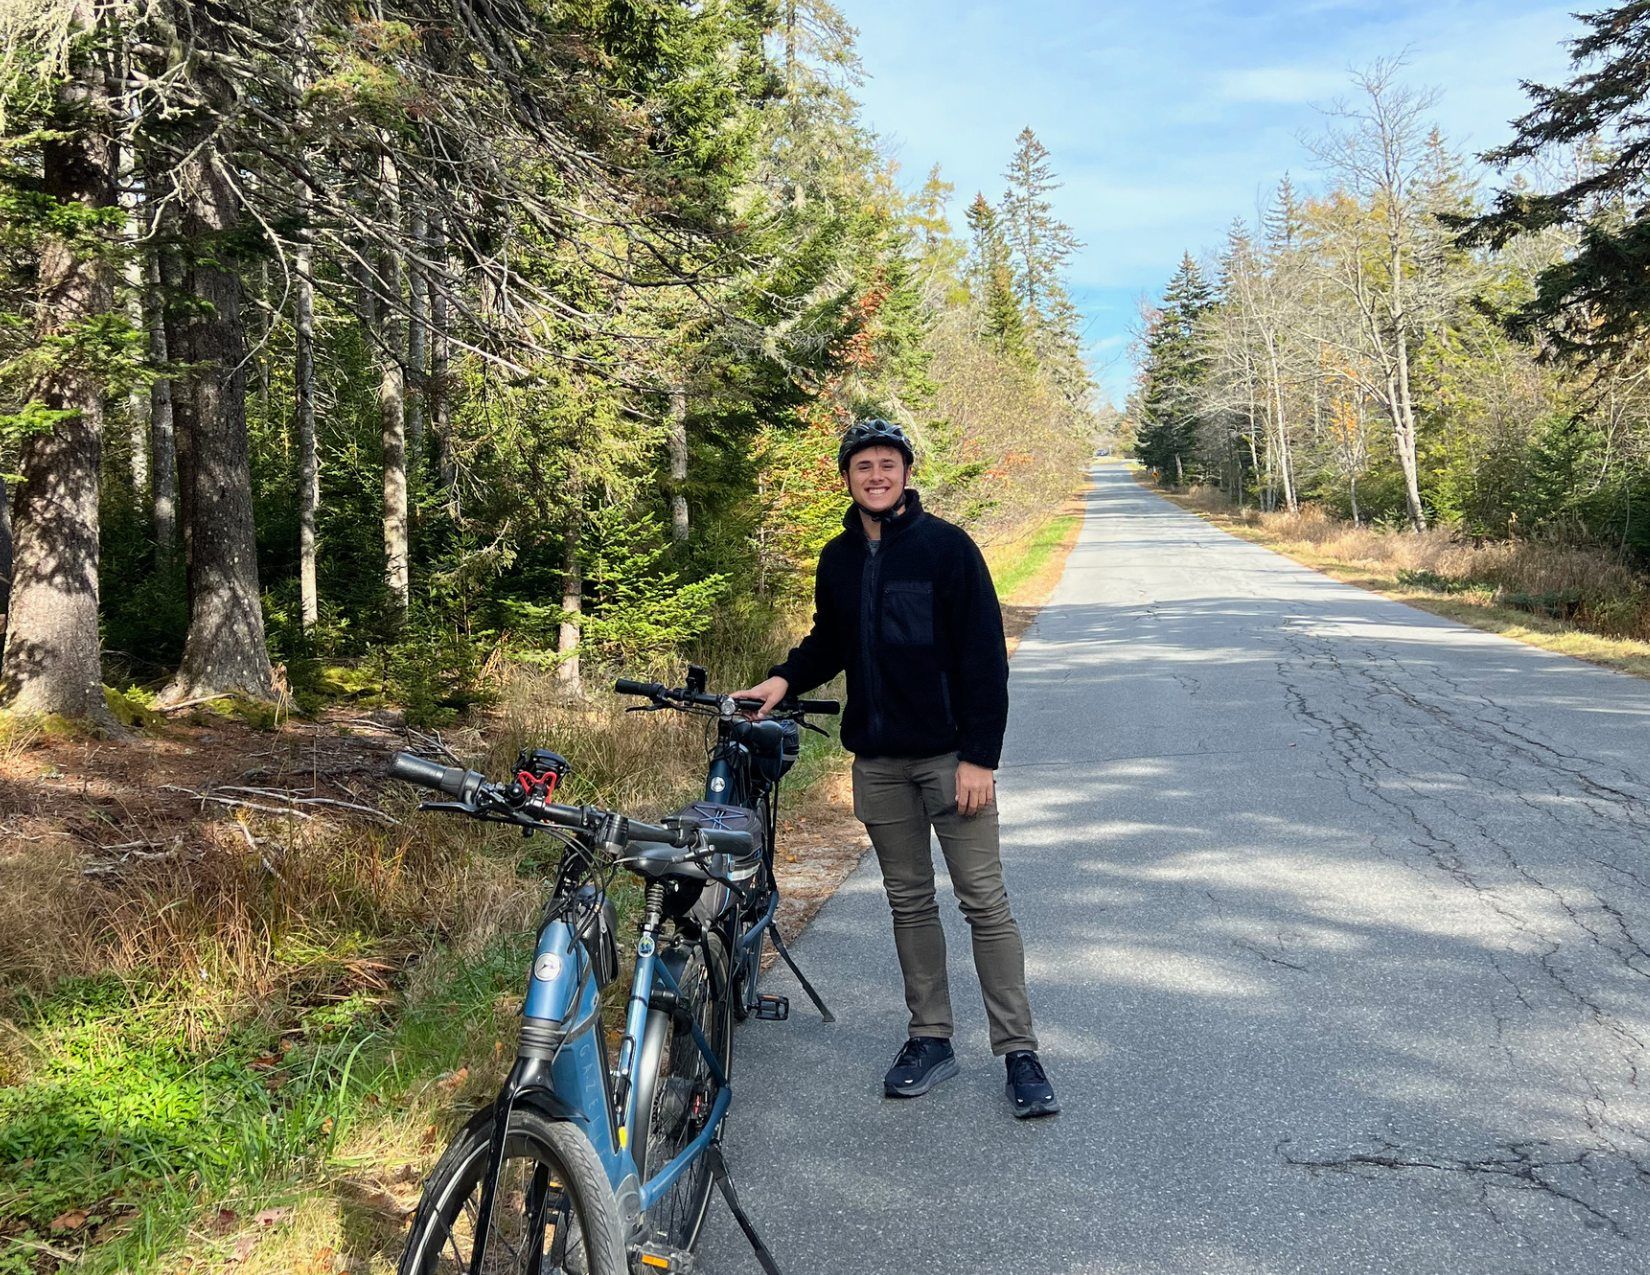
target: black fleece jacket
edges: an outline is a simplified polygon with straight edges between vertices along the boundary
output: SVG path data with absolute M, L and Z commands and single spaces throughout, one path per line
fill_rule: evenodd
M 963 760 L 994 769 L 999 763 L 1008 710 L 1008 668 L 1001 614 L 991 577 L 979 549 L 963 529 L 923 510 L 917 491 L 907 489 L 903 513 L 883 523 L 880 547 L 871 554 L 856 506 L 846 512 L 843 531 L 824 546 L 816 571 L 814 627 L 772 672 L 787 679 L 792 694 L 803 695 L 846 669 L 847 701 L 842 728 L 843 744 L 856 755 L 871 757 L 923 757 L 956 751 Z

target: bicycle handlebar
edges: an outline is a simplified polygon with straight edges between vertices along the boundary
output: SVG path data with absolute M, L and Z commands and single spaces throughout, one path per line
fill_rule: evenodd
M 447 794 L 467 808 L 463 812 L 484 818 L 494 814 L 526 828 L 548 823 L 602 839 L 601 845 L 614 854 L 636 842 L 654 842 L 697 851 L 700 847 L 736 856 L 749 855 L 754 845 L 751 833 L 712 829 L 693 824 L 680 824 L 672 827 L 650 824 L 596 807 L 573 807 L 546 803 L 534 806 L 530 812 L 508 800 L 499 786 L 491 783 L 480 772 L 445 766 L 403 751 L 392 756 L 389 768 L 391 777 Z
M 760 708 L 762 701 L 748 697 L 733 697 L 683 688 L 667 688 L 661 683 L 621 678 L 614 683 L 614 691 L 619 694 L 638 696 L 674 706 L 692 705 L 713 708 L 723 713 L 725 704 L 733 704 L 737 709 Z M 787 697 L 775 705 L 774 713 L 787 716 L 812 714 L 837 716 L 841 711 L 840 701 L 833 699 L 799 699 Z

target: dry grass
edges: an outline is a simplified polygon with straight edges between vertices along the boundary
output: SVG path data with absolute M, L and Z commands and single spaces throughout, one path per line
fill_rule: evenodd
M 1340 579 L 1485 630 L 1643 676 L 1650 676 L 1650 580 L 1599 549 L 1533 541 L 1472 542 L 1442 527 L 1422 532 L 1354 526 L 1310 505 L 1297 514 L 1234 510 L 1217 490 L 1207 488 L 1164 495 L 1226 529 Z

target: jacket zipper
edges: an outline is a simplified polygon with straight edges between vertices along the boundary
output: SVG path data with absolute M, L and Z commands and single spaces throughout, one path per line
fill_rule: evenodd
M 874 637 L 879 618 L 877 604 L 881 559 L 888 549 L 886 537 L 876 553 L 867 552 L 862 581 L 860 637 L 861 645 L 861 658 L 865 673 L 867 694 L 870 704 L 869 720 L 870 724 L 869 752 L 882 744 L 880 680 L 875 661 L 875 644 Z

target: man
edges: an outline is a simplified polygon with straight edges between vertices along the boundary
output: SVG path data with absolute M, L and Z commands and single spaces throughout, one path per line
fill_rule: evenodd
M 846 669 L 848 693 L 841 738 L 852 753 L 854 814 L 865 823 L 881 865 L 910 1015 L 908 1038 L 884 1079 L 890 1097 L 917 1097 L 957 1073 L 944 941 L 936 895 L 930 833 L 937 833 L 971 934 L 974 959 L 984 995 L 993 1052 L 1007 1060 L 1007 1091 L 1016 1117 L 1049 1116 L 1060 1109 L 1038 1056 L 1026 990 L 1023 946 L 1003 884 L 994 778 L 1006 726 L 1008 669 L 1000 609 L 983 556 L 965 531 L 923 510 L 918 492 L 909 485 L 914 452 L 900 426 L 872 418 L 848 428 L 839 447 L 839 467 L 851 501 L 842 532 L 825 546 L 816 571 L 814 627 L 763 682 L 737 695 L 762 700 L 762 716 L 788 694 L 804 694 Z

